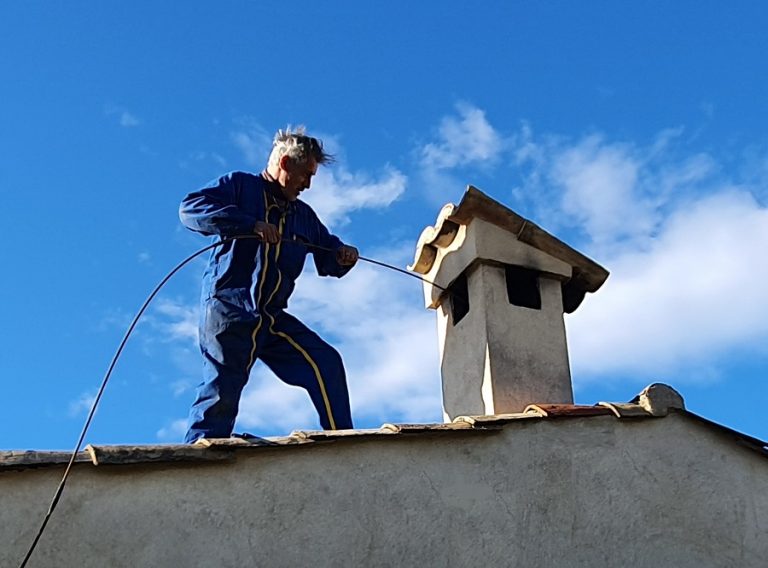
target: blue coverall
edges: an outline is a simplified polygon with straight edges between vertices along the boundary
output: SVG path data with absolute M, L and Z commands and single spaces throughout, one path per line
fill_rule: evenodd
M 342 277 L 351 267 L 338 264 L 334 252 L 309 249 L 296 241 L 302 241 L 336 251 L 343 243 L 326 229 L 310 206 L 301 201 L 285 202 L 279 187 L 260 176 L 242 172 L 232 172 L 185 197 L 180 206 L 180 219 L 189 229 L 215 238 L 253 233 L 257 220 L 277 226 L 283 240 L 273 245 L 253 238 L 235 240 L 212 250 L 204 273 L 199 338 L 204 361 L 202 382 L 190 412 L 189 427 L 185 440 L 188 444 L 199 438 L 229 437 L 233 431 L 241 394 L 255 360 L 261 359 L 283 382 L 307 389 L 324 429 L 342 429 L 353 428 L 343 362 L 337 351 L 297 319 L 285 311 L 288 299 L 302 270 L 307 253 L 312 252 L 318 275 Z

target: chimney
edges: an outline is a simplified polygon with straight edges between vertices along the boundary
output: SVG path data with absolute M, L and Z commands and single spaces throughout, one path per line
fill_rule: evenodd
M 608 277 L 608 272 L 596 263 L 477 189 L 469 186 L 459 205 L 447 204 L 440 212 L 435 226 L 425 228 L 418 241 L 414 264 L 408 268 L 449 291 L 424 283 L 425 307 L 437 310 L 440 349 L 444 418 L 449 421 L 460 415 L 483 415 L 522 412 L 527 405 L 535 403 L 573 403 L 563 312 L 571 313 L 578 307 L 587 292 L 595 292 Z

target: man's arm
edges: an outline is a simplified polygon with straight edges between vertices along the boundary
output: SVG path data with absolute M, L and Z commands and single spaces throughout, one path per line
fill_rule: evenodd
M 346 274 L 356 263 L 359 257 L 358 250 L 354 247 L 345 244 L 336 236 L 330 233 L 326 227 L 316 218 L 318 238 L 316 244 L 322 247 L 331 250 L 314 250 L 312 251 L 317 271 L 320 276 L 331 276 L 340 277 Z
M 257 216 L 243 212 L 239 204 L 244 174 L 237 172 L 233 172 L 211 182 L 205 187 L 189 194 L 183 199 L 179 209 L 179 215 L 182 222 L 187 228 L 205 235 L 212 235 L 231 236 L 239 234 L 250 234 L 258 231 L 257 224 L 258 220 Z M 262 231 L 266 230 L 261 226 Z

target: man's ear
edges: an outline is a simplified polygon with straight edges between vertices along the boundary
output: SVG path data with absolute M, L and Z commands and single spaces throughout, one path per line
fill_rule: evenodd
M 279 163 L 279 165 L 281 169 L 286 171 L 290 171 L 292 164 L 291 158 L 286 154 L 285 154 L 280 158 Z

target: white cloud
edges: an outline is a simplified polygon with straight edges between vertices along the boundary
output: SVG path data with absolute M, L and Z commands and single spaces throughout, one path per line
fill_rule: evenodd
M 102 314 L 101 318 L 92 323 L 92 329 L 97 332 L 113 331 L 115 329 L 125 330 L 130 324 L 134 316 L 130 313 L 120 308 L 109 308 Z
M 170 386 L 174 397 L 178 397 L 184 395 L 186 395 L 193 390 L 197 382 L 190 379 L 180 379 L 171 383 Z M 198 359 L 196 367 L 199 368 L 199 361 Z
M 268 132 L 256 122 L 249 118 L 245 118 L 240 121 L 239 129 L 231 133 L 231 138 L 236 147 L 240 149 L 248 165 L 259 168 L 264 168 L 272 146 L 272 138 Z
M 218 165 L 222 167 L 226 167 L 227 165 L 227 160 L 221 155 L 215 152 L 211 152 L 209 155 L 211 159 L 215 161 Z
M 215 152 L 210 152 L 199 150 L 196 151 L 190 152 L 186 158 L 179 161 L 179 166 L 183 169 L 189 169 L 193 167 L 197 168 L 199 163 L 207 167 L 212 163 L 221 168 L 226 168 L 229 162 L 221 155 Z M 247 139 L 247 135 L 244 135 Z
M 763 250 L 768 238 L 768 209 L 759 205 L 750 194 L 736 188 L 725 189 L 681 206 L 665 221 L 659 234 L 646 250 L 628 250 L 606 261 L 613 274 L 602 289 L 567 321 L 575 374 L 594 377 L 613 374 L 652 375 L 672 373 L 682 368 L 702 369 L 734 349 L 761 349 L 768 337 L 768 304 L 765 300 L 765 282 L 768 277 L 768 259 Z
M 197 345 L 198 337 L 199 306 L 195 305 L 188 305 L 182 302 L 165 298 L 158 299 L 150 316 L 146 316 L 145 320 L 161 332 L 163 341 L 171 341 L 180 340 Z
M 571 232 L 570 244 L 583 248 L 613 272 L 603 288 L 568 319 L 569 347 L 577 382 L 612 376 L 657 376 L 695 369 L 695 380 L 710 380 L 723 360 L 738 349 L 756 349 L 768 336 L 768 302 L 764 302 L 761 281 L 768 276 L 768 263 L 760 250 L 768 235 L 768 213 L 746 188 L 735 187 L 725 176 L 721 165 L 709 154 L 687 151 L 680 128 L 661 131 L 649 145 L 608 141 L 604 135 L 592 134 L 575 141 L 552 135 L 535 138 L 527 126 L 514 136 L 515 165 L 523 170 L 524 183 L 513 192 L 516 198 L 530 206 L 559 237 L 574 229 L 585 238 L 581 240 Z
M 258 362 L 242 395 L 235 433 L 247 432 L 258 435 L 268 434 L 285 434 L 298 429 L 319 429 L 317 417 L 306 392 L 302 389 L 284 384 Z
M 643 247 L 656 233 L 666 217 L 679 201 L 692 199 L 703 191 L 709 193 L 717 183 L 719 168 L 711 156 L 699 153 L 685 155 L 680 139 L 683 129 L 670 129 L 660 132 L 652 143 L 646 146 L 623 142 L 609 142 L 601 134 L 591 134 L 573 142 L 559 136 L 547 135 L 535 138 L 529 126 L 525 125 L 511 139 L 513 162 L 523 182 L 511 192 L 516 200 L 533 210 L 537 221 L 556 233 L 574 229 L 587 237 L 590 249 L 604 256 L 626 247 Z
M 648 237 L 655 226 L 654 209 L 647 199 L 642 198 L 639 192 L 639 171 L 642 163 L 633 153 L 631 148 L 620 145 L 605 145 L 598 136 L 590 136 L 574 147 L 565 149 L 554 157 L 550 179 L 562 189 L 561 206 L 562 212 L 581 224 L 596 244 L 603 245 L 615 239 Z
M 179 443 L 186 433 L 187 427 L 187 419 L 178 419 L 169 422 L 167 425 L 159 429 L 156 433 L 157 438 L 161 441 L 166 442 L 172 442 Z
M 71 418 L 89 412 L 96 398 L 96 391 L 87 391 L 82 393 L 74 400 L 69 403 L 68 408 L 68 413 Z
M 126 127 L 131 127 L 138 126 L 141 122 L 136 116 L 126 111 L 120 112 L 120 117 L 119 121 L 121 126 Z
M 111 104 L 109 104 L 104 107 L 104 114 L 111 117 L 115 117 L 119 125 L 127 128 L 139 126 L 142 122 L 140 118 L 122 106 Z
M 350 213 L 364 209 L 375 209 L 387 207 L 402 195 L 406 188 L 407 177 L 398 170 L 390 166 L 385 167 L 379 178 L 374 178 L 362 173 L 351 173 L 340 165 L 332 169 L 323 168 L 319 170 L 311 188 L 302 195 L 302 199 L 311 205 L 322 221 L 330 227 L 348 223 Z
M 460 103 L 456 105 L 456 110 L 459 116 L 447 116 L 442 118 L 437 133 L 438 141 L 428 143 L 422 147 L 419 153 L 426 169 L 448 169 L 471 164 L 493 162 L 500 156 L 504 146 L 502 139 L 498 133 L 488 121 L 483 111 L 467 103 Z
M 489 172 L 497 164 L 508 144 L 500 134 L 489 122 L 484 111 L 468 103 L 458 103 L 455 108 L 456 114 L 443 117 L 436 131 L 436 139 L 417 148 L 414 154 L 421 179 L 423 191 L 432 203 L 438 206 L 450 201 L 463 190 L 466 180 L 460 178 L 458 174 L 464 168 L 471 166 L 484 172 Z

